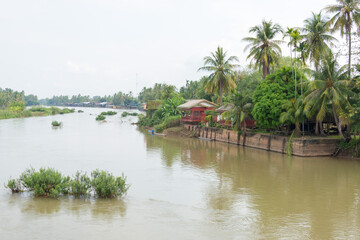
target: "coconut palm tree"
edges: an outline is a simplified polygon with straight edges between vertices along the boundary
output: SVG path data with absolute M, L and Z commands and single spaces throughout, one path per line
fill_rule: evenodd
M 279 24 L 273 24 L 272 21 L 268 21 L 263 20 L 261 25 L 253 26 L 255 27 L 250 28 L 249 33 L 254 33 L 256 37 L 247 37 L 242 40 L 249 43 L 245 48 L 245 52 L 250 48 L 250 52 L 246 59 L 252 59 L 252 61 L 255 61 L 255 68 L 259 68 L 263 74 L 264 80 L 269 73 L 270 75 L 270 69 L 277 65 L 281 51 L 279 44 L 283 43 L 283 41 L 274 39 L 278 33 L 284 32 Z
M 300 61 L 301 73 L 303 72 L 303 68 L 306 67 L 306 61 L 308 57 L 306 41 L 302 41 L 304 42 L 300 42 L 299 46 L 296 49 L 296 51 L 300 53 L 299 60 Z M 301 95 L 303 95 L 303 78 L 302 80 L 303 74 L 301 74 L 300 84 L 301 86 Z
M 352 40 L 351 37 L 353 25 L 355 25 L 359 32 L 360 29 L 360 0 L 336 0 L 337 4 L 327 6 L 325 9 L 328 13 L 333 13 L 334 15 L 328 22 L 332 27 L 332 31 L 336 31 L 340 30 L 340 33 L 342 37 L 346 35 L 348 46 L 348 78 L 351 79 L 351 44 Z
M 281 113 L 280 120 L 281 123 L 291 123 L 295 124 L 295 133 L 296 135 L 300 135 L 300 123 L 305 120 L 303 100 L 304 100 L 303 95 L 296 100 L 295 99 L 291 99 L 285 102 L 283 106 L 286 111 L 286 112 Z
M 316 115 L 316 119 L 321 122 L 325 117 L 327 113 L 332 113 L 340 135 L 344 139 L 346 139 L 342 131 L 343 119 L 352 107 L 347 97 L 354 96 L 349 87 L 351 83 L 347 78 L 346 66 L 340 67 L 332 53 L 330 51 L 321 62 L 320 70 L 314 73 L 315 80 L 310 83 L 309 89 L 309 93 L 305 98 L 305 106 L 304 110 L 308 116 Z
M 239 132 L 243 127 L 243 131 L 246 132 L 246 122 L 245 120 L 249 113 L 251 112 L 252 108 L 251 97 L 247 96 L 249 95 L 244 95 L 240 93 L 235 93 L 231 98 L 231 99 L 230 103 L 225 107 L 229 106 L 230 110 L 227 111 L 222 114 L 223 119 L 231 120 L 232 127 Z
M 329 32 L 329 28 L 327 23 L 329 18 L 324 17 L 321 12 L 317 14 L 312 13 L 312 17 L 305 20 L 305 24 L 302 30 L 305 34 L 303 36 L 306 42 L 308 54 L 310 60 L 314 65 L 316 70 L 318 70 L 319 65 L 321 58 L 324 53 L 328 52 L 330 44 L 331 46 L 336 39 L 332 36 L 328 34 Z
M 292 38 L 291 37 L 292 32 L 293 34 L 294 28 L 291 28 L 287 27 L 287 29 L 284 33 L 283 40 L 285 37 L 289 37 L 289 40 L 288 45 L 290 49 L 290 53 L 291 65 L 292 71 L 293 73 L 292 57 L 292 46 L 293 44 L 291 42 Z
M 300 31 L 298 29 L 294 29 L 290 35 L 291 40 L 290 43 L 292 46 L 293 44 L 295 55 L 295 102 L 297 99 L 297 80 L 296 76 L 297 66 L 297 62 L 296 51 L 298 44 L 300 41 L 302 37 L 300 34 Z
M 198 71 L 201 70 L 211 72 L 207 79 L 207 81 L 205 85 L 205 89 L 209 92 L 214 93 L 218 92 L 220 96 L 220 106 L 223 102 L 223 92 L 229 92 L 233 89 L 236 88 L 236 84 L 232 77 L 234 74 L 233 70 L 236 65 L 232 63 L 240 61 L 236 56 L 231 56 L 227 58 L 227 53 L 222 47 L 218 46 L 217 50 L 211 53 L 211 56 L 204 57 L 204 66 L 199 68 Z

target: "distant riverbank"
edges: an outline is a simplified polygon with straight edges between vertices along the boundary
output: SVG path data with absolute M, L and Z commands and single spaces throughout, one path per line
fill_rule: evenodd
M 65 108 L 62 109 L 57 107 L 43 107 L 37 106 L 39 107 L 32 107 L 28 109 L 26 109 L 22 111 L 13 111 L 9 109 L 0 109 L 0 120 L 4 119 L 19 118 L 33 117 L 42 116 L 47 116 L 51 115 L 64 114 L 71 113 L 75 112 L 75 109 L 71 109 Z

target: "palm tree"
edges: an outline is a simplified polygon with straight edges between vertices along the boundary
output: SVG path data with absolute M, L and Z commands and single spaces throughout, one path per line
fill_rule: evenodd
M 305 119 L 303 101 L 303 96 L 302 96 L 296 100 L 295 99 L 291 99 L 285 102 L 283 106 L 286 110 L 286 112 L 281 113 L 280 120 L 280 122 L 285 123 L 289 122 L 295 124 L 295 133 L 296 135 L 300 135 L 300 122 L 301 122 Z
M 329 24 L 334 26 L 331 30 L 336 31 L 340 30 L 341 36 L 346 35 L 348 46 L 348 76 L 351 81 L 351 33 L 353 25 L 354 23 L 359 31 L 360 27 L 360 0 L 335 0 L 339 4 L 331 5 L 327 6 L 325 9 L 327 12 L 336 14 L 329 20 Z
M 212 93 L 219 92 L 220 98 L 221 106 L 223 102 L 223 92 L 229 92 L 233 89 L 236 88 L 236 84 L 232 77 L 234 73 L 233 69 L 236 65 L 233 64 L 233 62 L 239 62 L 238 58 L 235 56 L 231 56 L 227 59 L 227 52 L 224 52 L 222 47 L 218 46 L 217 50 L 211 53 L 211 56 L 204 57 L 204 66 L 198 69 L 198 71 L 201 70 L 207 71 L 212 73 L 208 76 L 205 88 L 207 91 Z
M 308 116 L 313 116 L 317 111 L 316 118 L 319 121 L 323 121 L 327 113 L 332 113 L 340 135 L 344 139 L 346 139 L 342 131 L 343 119 L 352 107 L 347 98 L 353 94 L 348 86 L 352 83 L 347 78 L 346 66 L 340 67 L 339 66 L 335 58 L 330 51 L 323 60 L 322 59 L 320 70 L 314 73 L 315 80 L 310 83 L 309 93 L 305 99 L 306 104 L 304 110 Z
M 247 96 L 249 95 L 244 95 L 240 93 L 235 93 L 231 98 L 231 103 L 230 103 L 225 107 L 229 107 L 230 109 L 222 114 L 223 117 L 228 120 L 231 120 L 232 127 L 238 131 L 240 131 L 242 127 L 245 133 L 246 131 L 246 122 L 245 120 L 249 113 L 252 109 L 251 97 Z
M 302 37 L 300 34 L 300 31 L 298 29 L 294 29 L 290 35 L 291 39 L 290 44 L 292 44 L 294 48 L 295 54 L 295 102 L 297 99 L 297 80 L 296 75 L 297 67 L 296 69 L 297 63 L 296 50 L 299 43 Z
M 296 51 L 300 53 L 299 60 L 300 61 L 301 73 L 303 72 L 303 67 L 306 67 L 306 61 L 308 57 L 308 54 L 306 50 L 307 50 L 307 46 L 306 41 L 304 41 L 300 43 L 296 50 Z M 301 95 L 303 95 L 303 82 L 302 80 L 303 74 L 301 74 L 301 80 L 300 78 L 301 84 Z
M 292 71 L 293 73 L 292 58 L 292 51 L 291 34 L 293 33 L 294 29 L 295 28 L 290 28 L 288 26 L 286 32 L 284 32 L 283 40 L 285 37 L 289 37 L 289 41 L 288 45 L 290 49 L 290 53 L 291 65 Z
M 250 28 L 249 33 L 255 33 L 256 37 L 247 37 L 242 40 L 250 43 L 245 47 L 245 51 L 250 48 L 250 52 L 246 59 L 252 58 L 255 62 L 255 68 L 259 68 L 263 74 L 264 80 L 269 73 L 270 75 L 270 68 L 275 66 L 278 62 L 281 54 L 281 49 L 279 45 L 284 42 L 280 40 L 274 40 L 275 36 L 279 33 L 284 32 L 279 24 L 273 24 L 272 21 L 266 22 L 268 21 L 263 20 L 261 25 Z
M 329 48 L 329 44 L 336 40 L 333 36 L 329 35 L 328 19 L 321 14 L 321 12 L 317 14 L 312 13 L 312 18 L 305 19 L 305 24 L 302 30 L 305 34 L 303 36 L 306 42 L 308 54 L 310 61 L 314 63 L 315 69 L 318 70 L 319 65 L 321 58 L 324 53 L 328 52 Z

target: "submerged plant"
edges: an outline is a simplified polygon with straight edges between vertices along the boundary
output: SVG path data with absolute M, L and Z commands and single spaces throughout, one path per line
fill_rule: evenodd
M 96 121 L 102 121 L 106 119 L 107 118 L 103 115 L 101 114 L 96 117 Z
M 96 170 L 91 173 L 91 179 L 87 174 L 80 171 L 77 171 L 73 178 L 63 175 L 58 171 L 51 168 L 42 168 L 38 171 L 36 171 L 32 168 L 27 168 L 18 179 L 10 179 L 4 187 L 8 188 L 14 193 L 25 191 L 33 192 L 34 196 L 39 197 L 57 197 L 62 194 L 71 194 L 77 197 L 89 197 L 93 189 L 96 196 L 100 198 L 112 198 L 121 196 L 127 192 L 129 186 L 126 182 L 126 178 L 123 174 L 121 177 L 116 177 L 106 171 Z
M 79 171 L 77 171 L 74 177 L 70 182 L 70 194 L 72 194 L 76 197 L 85 197 L 89 195 L 90 195 L 91 185 L 91 181 L 89 177 L 88 177 L 86 173 L 82 173 Z
M 111 198 L 119 196 L 121 196 L 126 193 L 128 189 L 128 185 L 126 183 L 126 177 L 122 176 L 123 177 L 115 177 L 110 173 L 106 171 L 105 171 L 96 170 L 91 173 L 91 177 L 92 177 L 91 183 L 96 195 L 101 198 Z
M 22 187 L 20 179 L 10 179 L 5 187 L 10 189 L 12 192 L 13 193 L 23 192 L 22 191 Z
M 134 112 L 126 112 L 126 111 L 121 114 L 122 117 L 133 116 L 138 116 L 138 113 Z
M 20 176 L 20 180 L 23 186 L 28 190 L 33 191 L 35 196 L 56 197 L 63 193 L 64 194 L 68 193 L 69 183 L 70 178 L 64 176 L 59 172 L 51 168 L 42 168 L 41 167 L 39 171 L 35 171 L 33 168 L 29 168 Z
M 114 111 L 108 111 L 106 112 L 102 112 L 101 115 L 107 115 L 112 116 L 110 115 L 115 115 L 118 113 Z
M 52 121 L 52 123 L 51 123 L 53 127 L 56 127 L 61 126 L 62 123 L 57 121 Z

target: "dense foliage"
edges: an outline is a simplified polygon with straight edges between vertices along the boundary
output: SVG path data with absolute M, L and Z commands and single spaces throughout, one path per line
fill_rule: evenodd
M 281 113 L 285 111 L 284 106 L 285 102 L 293 98 L 294 98 L 294 86 L 295 82 L 293 78 L 291 69 L 285 67 L 278 70 L 274 73 L 267 76 L 265 80 L 261 82 L 256 89 L 253 96 L 254 110 L 253 108 L 252 114 L 255 120 L 257 125 L 269 129 L 275 129 L 281 125 L 280 118 Z
M 59 172 L 54 169 L 50 168 L 44 169 L 46 168 L 40 168 L 40 170 L 36 172 L 34 168 L 29 168 L 25 172 L 21 174 L 20 179 L 23 186 L 30 191 L 34 192 L 34 196 L 56 197 L 62 194 L 68 194 L 68 185 L 71 178 L 64 176 Z
M 91 173 L 92 181 L 91 179 L 91 184 L 93 188 L 96 195 L 101 198 L 111 198 L 115 197 L 120 196 L 127 192 L 128 188 L 128 186 L 126 183 L 126 177 L 122 176 L 123 177 L 117 177 L 113 176 L 110 172 L 104 171 L 96 170 Z
M 121 177 L 116 177 L 106 171 L 96 170 L 91 173 L 91 178 L 85 173 L 79 171 L 71 178 L 62 174 L 58 171 L 52 168 L 40 168 L 38 172 L 34 168 L 29 168 L 21 174 L 18 179 L 10 179 L 5 186 L 11 190 L 14 193 L 25 191 L 33 192 L 34 196 L 41 197 L 57 197 L 63 194 L 71 194 L 77 197 L 89 197 L 92 190 L 96 196 L 102 198 L 112 198 L 121 196 L 127 192 L 129 186 L 126 182 L 126 178 L 123 174 Z
M 101 114 L 96 117 L 96 121 L 102 121 L 106 119 L 107 118 L 103 115 Z

